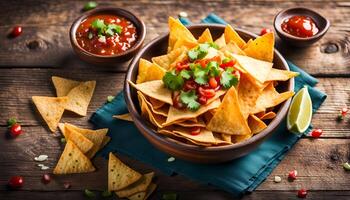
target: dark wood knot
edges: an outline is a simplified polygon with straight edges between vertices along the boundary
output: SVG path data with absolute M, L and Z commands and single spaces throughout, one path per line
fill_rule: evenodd
M 27 43 L 27 47 L 32 50 L 38 49 L 40 46 L 40 41 L 36 40 L 33 40 Z
M 322 44 L 321 47 L 321 52 L 323 53 L 332 54 L 330 53 L 335 53 L 339 51 L 339 48 L 337 44 L 335 43 L 325 43 L 327 44 Z

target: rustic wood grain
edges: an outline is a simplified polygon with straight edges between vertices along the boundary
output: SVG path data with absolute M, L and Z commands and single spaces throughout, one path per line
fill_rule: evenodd
M 244 2 L 236 1 L 207 1 L 195 3 L 188 1 L 175 2 L 171 1 L 143 1 L 136 3 L 132 1 L 103 1 L 101 5 L 122 7 L 135 12 L 147 23 L 147 41 L 167 31 L 167 16 L 175 16 L 181 11 L 186 11 L 194 22 L 198 22 L 210 12 L 214 12 L 235 26 L 257 33 L 264 27 L 272 28 L 273 16 L 282 9 L 294 6 L 302 6 L 311 7 L 318 11 L 329 19 L 332 25 L 328 33 L 321 41 L 306 49 L 297 49 L 282 45 L 278 46 L 285 56 L 312 74 L 320 76 L 334 76 L 338 75 L 349 76 L 350 65 L 349 58 L 349 35 L 350 27 L 346 21 L 350 16 L 350 10 L 345 4 L 333 2 L 305 2 L 301 1 L 293 2 L 278 2 L 278 7 L 274 5 L 275 1 Z M 0 40 L 0 66 L 30 67 L 37 66 L 54 67 L 61 66 L 62 62 L 76 62 L 76 58 L 71 50 L 68 33 L 70 25 L 81 13 L 85 1 L 71 1 L 67 2 L 53 1 L 29 1 L 25 3 L 12 2 L 11 6 L 7 6 L 8 2 L 0 2 L 0 6 L 4 8 L 0 15 L 3 20 L 0 24 L 0 37 L 5 38 L 13 25 L 20 24 L 24 26 L 24 33 L 20 38 Z M 325 53 L 325 49 L 331 45 L 338 49 L 335 53 Z M 17 14 L 13 16 L 6 15 L 15 10 Z M 126 71 L 126 65 L 120 70 Z

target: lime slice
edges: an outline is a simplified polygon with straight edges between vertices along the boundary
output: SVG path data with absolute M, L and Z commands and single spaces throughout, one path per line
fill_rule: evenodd
M 294 97 L 291 103 L 290 109 L 289 109 L 287 117 L 287 127 L 289 131 L 299 134 L 305 132 L 309 126 L 311 122 L 312 114 L 312 102 L 310 96 L 308 92 L 307 86 L 304 86 Z

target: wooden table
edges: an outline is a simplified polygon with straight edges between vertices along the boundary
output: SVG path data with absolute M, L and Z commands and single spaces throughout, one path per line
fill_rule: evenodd
M 72 51 L 69 40 L 68 31 L 73 20 L 78 17 L 85 2 L 81 1 L 0 1 L 0 28 L 0 131 L 3 135 L 0 139 L 0 199 L 84 199 L 82 189 L 105 190 L 107 183 L 106 159 L 96 158 L 94 162 L 98 168 L 97 172 L 84 175 L 55 176 L 49 184 L 45 185 L 40 181 L 43 173 L 32 159 L 41 153 L 49 155 L 48 165 L 53 169 L 62 149 L 59 139 L 59 133 L 54 134 L 50 133 L 41 119 L 36 113 L 31 101 L 32 95 L 54 96 L 55 92 L 50 80 L 52 75 L 56 75 L 79 80 L 97 80 L 97 87 L 88 111 L 89 115 L 81 118 L 65 114 L 64 121 L 90 128 L 88 117 L 105 102 L 108 95 L 113 95 L 122 89 L 125 68 L 94 67 L 79 60 Z M 130 1 L 100 2 L 100 5 L 111 5 L 128 9 L 139 15 L 147 25 L 147 42 L 166 31 L 168 15 L 175 16 L 181 11 L 186 11 L 192 20 L 197 22 L 211 12 L 215 12 L 233 25 L 257 33 L 264 27 L 272 28 L 273 16 L 282 9 L 294 6 L 304 6 L 317 10 L 331 21 L 331 28 L 323 39 L 309 48 L 299 49 L 279 45 L 279 48 L 286 58 L 290 59 L 299 66 L 319 79 L 318 89 L 327 93 L 329 98 L 314 116 L 312 121 L 315 128 L 321 128 L 324 132 L 321 139 L 302 138 L 266 180 L 254 193 L 244 196 L 244 199 L 295 199 L 297 190 L 304 186 L 309 190 L 308 199 L 350 199 L 350 174 L 341 167 L 342 163 L 350 160 L 350 119 L 340 122 L 335 121 L 339 110 L 346 105 L 350 106 L 350 23 L 350 2 L 298 1 L 293 3 L 279 0 L 253 2 L 247 1 L 205 1 L 193 3 L 189 1 L 146 1 L 134 2 Z M 152 199 L 159 199 L 164 192 L 177 192 L 180 199 L 232 199 L 230 194 L 210 186 L 205 186 L 181 176 L 168 177 L 150 166 L 125 157 L 124 160 L 134 168 L 142 172 L 156 170 L 158 188 Z M 5 137 L 7 119 L 14 116 L 19 118 L 26 132 L 14 140 Z M 9 177 L 21 174 L 25 179 L 25 186 L 17 191 L 7 191 L 5 186 Z M 9 31 L 17 24 L 22 25 L 24 30 L 21 36 L 14 39 L 6 38 Z M 293 182 L 286 181 L 288 170 L 298 169 L 298 178 Z M 72 189 L 64 190 L 62 183 L 66 181 L 71 181 Z M 272 181 L 275 175 L 281 176 L 283 181 L 277 184 Z

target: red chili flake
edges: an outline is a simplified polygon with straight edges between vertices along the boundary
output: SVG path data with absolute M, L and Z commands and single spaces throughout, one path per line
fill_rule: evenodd
M 314 138 L 318 138 L 322 135 L 323 131 L 322 129 L 314 129 L 313 131 L 312 129 L 311 136 Z
M 9 186 L 13 189 L 22 187 L 24 183 L 24 180 L 22 176 L 13 176 L 13 178 L 12 176 L 8 182 L 8 186 Z
M 68 189 L 71 188 L 71 184 L 68 182 L 64 182 L 63 187 L 64 185 L 64 189 Z
M 300 189 L 298 192 L 297 196 L 300 198 L 306 198 L 307 194 L 307 190 L 305 189 Z
M 289 172 L 288 177 L 289 180 L 294 181 L 297 177 L 297 170 L 293 170 Z
M 49 174 L 44 174 L 42 178 L 42 182 L 45 184 L 48 184 L 51 180 L 51 178 Z

